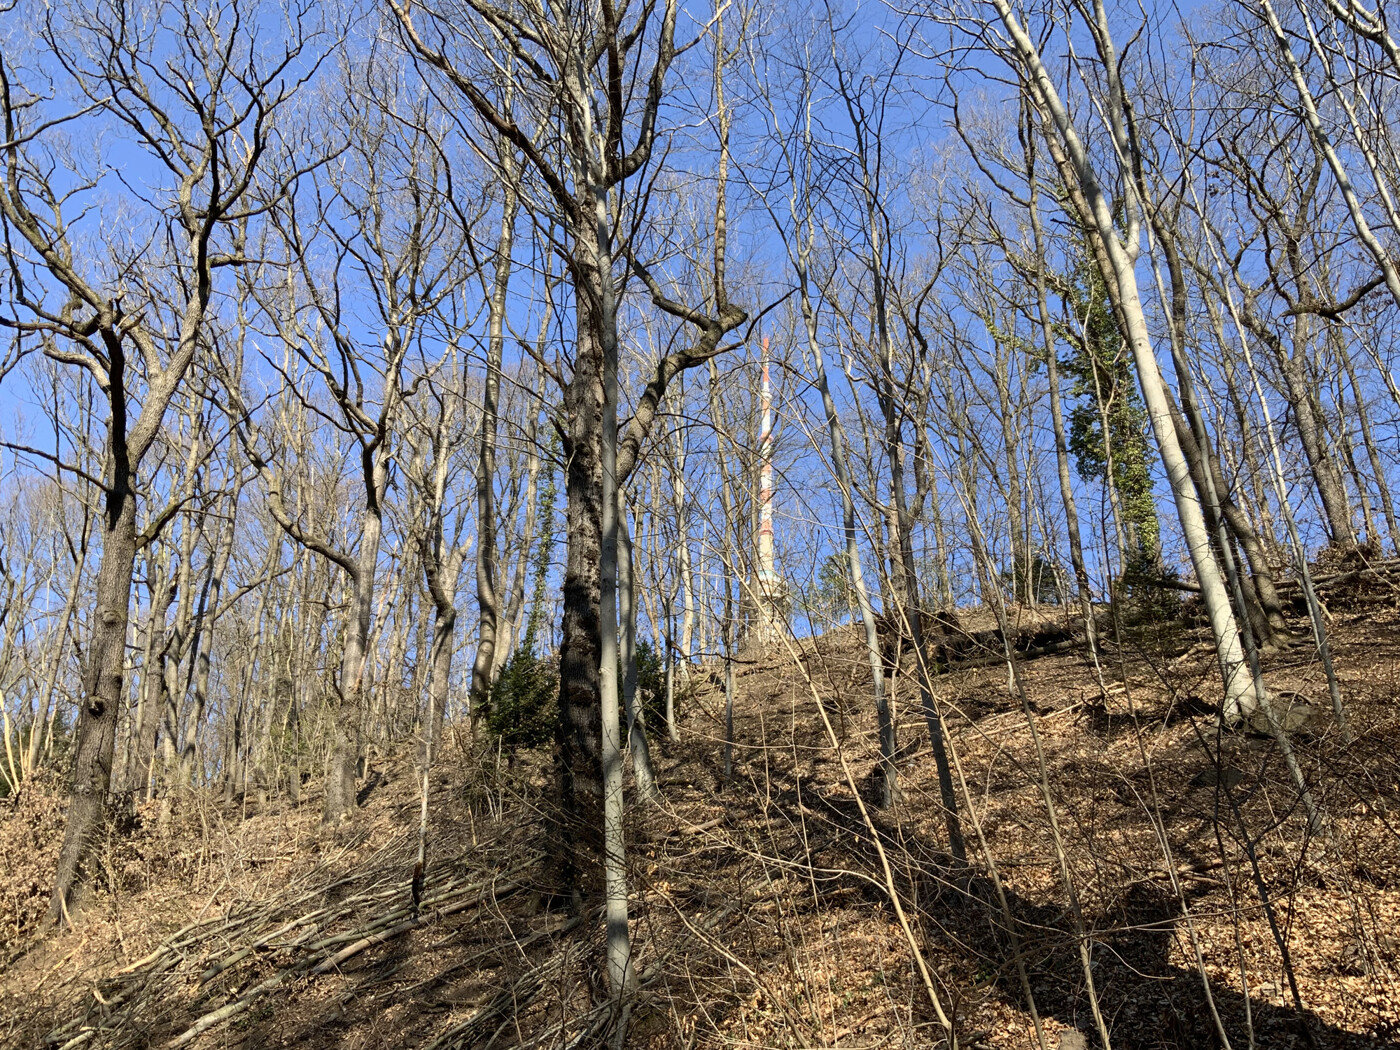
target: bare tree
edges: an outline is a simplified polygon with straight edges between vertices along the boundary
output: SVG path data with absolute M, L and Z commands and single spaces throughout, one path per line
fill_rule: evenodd
M 501 662 L 496 645 L 506 619 L 499 592 L 497 548 L 497 520 L 495 508 L 496 456 L 499 428 L 498 408 L 512 257 L 520 193 L 516 147 L 505 138 L 501 138 L 497 163 L 501 193 L 499 232 L 492 260 L 492 283 L 490 288 L 485 377 L 482 401 L 482 422 L 476 480 L 478 536 L 476 548 L 477 599 L 479 611 L 478 644 L 472 672 L 471 705 L 485 708 L 495 672 Z M 512 89 L 508 81 L 501 106 L 510 110 Z
M 1072 193 L 1076 212 L 1090 235 L 1099 267 L 1114 296 L 1116 310 L 1133 353 L 1143 396 L 1172 489 L 1180 521 L 1210 620 L 1225 689 L 1224 717 L 1232 721 L 1252 712 L 1260 700 L 1245 662 L 1228 592 L 1211 546 L 1211 539 L 1180 443 L 1144 313 L 1135 270 L 1142 235 L 1140 205 L 1135 203 L 1129 215 L 1126 233 L 1120 232 L 1096 167 L 1034 41 L 1006 0 L 991 0 L 1009 39 L 1010 57 L 1023 72 L 1025 90 L 1029 92 L 1044 126 L 1042 132 Z M 1087 20 L 1109 87 L 1107 121 L 1122 163 L 1133 154 L 1122 109 L 1125 97 L 1119 78 L 1119 63 L 1102 4 L 1096 2 Z
M 775 142 L 781 153 L 790 185 L 785 219 L 771 206 L 768 211 L 785 244 L 796 285 L 806 345 L 827 428 L 832 472 L 840 494 L 843 547 L 847 574 L 864 630 L 866 654 L 871 671 L 873 701 L 877 717 L 881 756 L 881 799 L 889 807 L 898 797 L 895 724 L 887 697 L 878 637 L 877 617 L 864 574 L 858 540 L 854 482 L 848 463 L 848 437 L 831 390 L 819 327 L 818 300 L 813 286 L 812 263 L 818 226 L 814 214 L 817 196 L 817 162 L 813 131 L 813 87 L 806 64 L 799 71 L 801 77 L 795 105 L 797 125 L 795 132 L 784 126 L 774 99 L 765 97 Z M 754 80 L 764 79 L 755 72 Z
M 651 161 L 668 70 L 676 56 L 676 3 L 633 13 L 605 2 L 584 17 L 551 3 L 533 2 L 510 8 L 472 0 L 466 24 L 442 10 L 394 5 L 405 39 L 421 61 L 440 72 L 488 128 L 518 149 L 568 241 L 560 246 L 573 292 L 576 317 L 572 375 L 565 384 L 561 429 L 566 464 L 568 553 L 565 567 L 558 762 L 566 844 L 561 887 L 575 895 L 594 892 L 592 878 L 580 886 L 572 844 L 581 835 L 604 860 L 609 980 L 617 997 L 632 983 L 623 869 L 617 666 L 617 491 L 631 471 L 671 378 L 714 354 L 724 333 L 742 322 L 743 314 L 721 298 L 716 320 L 666 298 L 635 257 L 627 261 L 651 286 L 658 306 L 700 328 L 699 344 L 664 356 L 622 436 L 618 436 L 618 255 L 628 236 L 622 224 L 642 219 L 631 203 L 645 200 L 629 186 Z M 507 108 L 485 96 L 472 69 L 480 61 L 518 70 L 517 96 Z M 563 124 L 562 155 L 541 149 L 535 128 L 557 119 Z M 723 274 L 723 205 L 716 224 L 716 268 Z M 623 72 L 641 62 L 637 75 Z
M 324 822 L 339 823 L 356 807 L 355 783 L 371 666 L 369 660 L 386 500 L 403 407 L 418 381 L 404 375 L 407 356 L 427 337 L 425 319 L 456 290 L 463 274 L 466 228 L 444 189 L 450 174 L 442 143 L 444 131 L 430 123 L 416 100 L 395 95 L 403 89 L 371 65 L 361 81 L 352 80 L 344 114 L 350 143 L 309 185 L 296 188 L 274 215 L 287 251 L 285 281 L 258 289 L 280 339 L 322 383 L 335 409 L 328 420 L 346 441 L 358 475 L 358 533 L 351 543 L 338 544 L 301 509 L 289 504 L 283 482 L 247 408 L 240 408 L 240 440 L 267 487 L 269 511 L 288 536 L 335 565 L 350 583 L 350 610 L 338 678 L 328 699 Z M 346 225 L 305 221 L 331 207 L 343 213 Z M 369 304 L 368 317 L 358 316 L 349 292 L 358 284 Z M 307 195 L 318 201 L 318 212 L 306 217 L 300 208 Z M 371 341 L 359 335 L 365 325 L 380 335 Z M 287 376 L 288 395 L 305 396 Z M 320 272 L 322 253 L 328 256 L 328 275 Z
M 269 140 L 273 120 L 305 73 L 309 42 L 300 8 L 286 12 L 287 45 L 269 53 L 255 42 L 253 28 L 264 18 L 236 0 L 201 7 L 164 4 L 142 20 L 121 0 L 91 7 L 49 9 L 40 31 L 41 45 L 76 90 L 74 110 L 48 117 L 23 85 L 13 81 L 9 62 L 0 67 L 6 177 L 0 199 L 6 233 L 6 264 L 21 289 L 7 326 L 49 337 L 45 352 L 88 373 L 109 404 L 106 464 L 103 469 L 102 557 L 96 584 L 97 614 L 78 729 L 72 799 L 50 915 L 62 920 L 93 830 L 101 819 L 111 774 L 135 552 L 165 524 L 160 514 L 138 529 L 138 472 L 199 349 L 218 271 L 242 262 L 241 248 L 231 237 Z M 166 182 L 149 239 L 138 230 L 106 260 L 88 262 L 74 243 L 81 202 L 51 177 L 42 142 L 49 128 L 80 113 L 98 114 L 139 146 Z

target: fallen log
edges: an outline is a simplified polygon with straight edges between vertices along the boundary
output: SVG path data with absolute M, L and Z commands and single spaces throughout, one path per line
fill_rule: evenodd
M 1027 661 L 1071 651 L 1087 644 L 1087 637 L 1082 630 L 1073 635 L 1054 642 L 1025 650 L 1019 649 L 1013 650 L 1017 661 Z M 964 658 L 945 664 L 941 669 L 949 671 L 1004 664 L 1007 658 L 1004 651 L 986 654 L 981 656 Z
M 926 611 L 921 614 L 921 628 L 930 668 L 943 671 L 996 664 L 1006 660 L 1007 641 L 999 627 L 977 630 L 968 629 L 956 612 L 950 610 Z M 1040 621 L 1010 630 L 1010 648 L 1017 659 L 1032 659 L 1069 651 L 1087 644 L 1087 636 L 1082 622 Z M 880 639 L 882 660 L 887 673 L 894 673 L 906 654 L 913 651 L 901 616 L 887 613 L 877 619 L 877 632 Z

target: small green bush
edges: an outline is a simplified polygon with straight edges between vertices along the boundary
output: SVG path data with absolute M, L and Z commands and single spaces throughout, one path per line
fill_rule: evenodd
M 665 713 L 665 671 L 661 655 L 649 641 L 641 639 L 636 646 L 635 657 L 637 669 L 637 702 L 649 727 L 664 725 Z
M 557 719 L 558 673 L 552 661 L 538 656 L 523 644 L 508 659 L 491 691 L 487 725 L 490 732 L 499 738 L 504 748 L 511 751 L 543 747 L 553 739 Z
M 538 656 L 523 643 L 507 661 L 490 693 L 486 726 L 507 751 L 546 747 L 553 739 L 556 721 L 559 684 L 557 669 L 552 659 Z M 648 640 L 641 640 L 636 647 L 637 681 L 637 701 L 649 725 L 664 725 L 665 671 L 660 654 Z M 618 685 L 624 681 L 623 669 L 619 663 Z

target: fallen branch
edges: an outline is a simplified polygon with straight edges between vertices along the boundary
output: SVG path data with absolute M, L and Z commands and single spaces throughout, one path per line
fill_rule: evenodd
M 329 972 L 370 947 L 384 943 L 432 920 L 443 918 L 464 911 L 481 903 L 482 895 L 472 898 L 462 899 L 448 906 L 436 908 L 430 916 L 425 913 L 414 916 L 386 930 L 362 937 L 313 968 L 310 974 L 317 975 Z M 495 888 L 492 896 L 499 899 L 522 888 L 519 883 L 509 883 Z
M 327 957 L 308 956 L 258 985 L 239 999 L 202 1016 L 166 1045 L 172 1050 L 185 1046 L 212 1028 L 246 1011 L 254 1002 L 298 975 L 314 976 L 327 973 L 364 951 L 431 921 L 469 909 L 497 896 L 498 887 L 506 892 L 513 892 L 521 887 L 516 883 L 500 884 L 494 878 L 442 894 L 427 902 L 431 910 L 385 929 L 385 924 L 403 911 L 390 913 L 356 932 L 324 939 L 311 946 L 313 951 L 352 939 L 352 943 Z M 453 898 L 459 898 L 445 907 L 436 906 Z M 520 865 L 513 874 L 519 874 L 528 865 Z
M 311 886 L 314 875 L 325 871 L 325 862 L 289 887 L 280 900 L 265 901 L 234 913 L 186 924 L 145 957 L 123 968 L 94 990 L 88 1007 L 44 1040 L 60 1050 L 76 1050 L 98 1037 L 110 1038 L 120 1032 L 133 1036 L 152 1024 L 148 1016 L 135 1025 L 135 1011 L 143 1004 L 171 1007 L 181 1001 L 173 983 L 181 971 L 196 966 L 196 985 L 207 1000 L 216 981 L 247 961 L 271 953 L 293 953 L 293 960 L 232 1002 L 200 1015 L 167 1045 L 180 1048 L 245 1010 L 294 978 L 329 973 L 366 950 L 417 928 L 520 889 L 518 879 L 535 861 L 516 864 L 498 874 L 463 870 L 459 865 L 444 863 L 430 875 L 427 896 L 418 910 L 408 904 L 409 887 L 402 875 L 406 866 L 395 850 L 403 843 L 395 839 L 360 862 L 355 876 L 334 877 Z M 358 881 L 365 889 L 298 915 L 293 912 L 341 887 Z M 211 943 L 228 950 L 226 955 L 209 952 Z M 337 924 L 353 923 L 350 929 L 332 933 Z
M 485 1041 L 479 1037 L 487 1035 L 486 1029 L 503 1017 L 507 1022 L 532 1001 L 546 985 L 547 980 L 562 972 L 569 955 L 567 950 L 555 952 L 543 962 L 533 967 L 466 1019 L 450 1027 L 427 1046 L 426 1050 L 461 1050 L 466 1047 L 480 1045 Z M 583 922 L 583 916 L 577 916 L 556 932 L 562 934 L 570 931 Z

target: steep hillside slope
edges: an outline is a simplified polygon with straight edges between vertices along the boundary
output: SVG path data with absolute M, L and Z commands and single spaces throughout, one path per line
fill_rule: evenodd
M 951 736 L 971 866 L 951 863 L 917 691 L 906 674 L 896 679 L 904 799 L 890 812 L 875 809 L 868 665 L 851 631 L 741 659 L 732 775 L 726 782 L 719 668 L 696 669 L 678 744 L 656 740 L 664 801 L 629 815 L 632 910 L 641 988 L 630 1019 L 629 1045 L 661 1047 L 944 1046 L 946 1017 L 964 1048 L 1039 1046 L 1096 1045 L 1096 1005 L 1115 1047 L 1158 1047 L 1243 1046 L 1376 1047 L 1400 1042 L 1400 615 L 1386 603 L 1336 613 L 1337 663 L 1356 738 L 1346 744 L 1325 718 L 1311 718 L 1293 740 L 1328 826 L 1312 835 L 1273 743 L 1244 732 L 1221 734 L 1207 711 L 1218 677 L 1203 640 L 1176 627 L 1137 628 L 1107 645 L 1098 671 L 1082 651 L 1048 655 L 1021 665 L 1031 712 L 1013 697 L 1004 664 L 944 672 L 936 682 Z M 9 1047 L 377 1047 L 590 1046 L 606 1043 L 615 1021 L 601 1001 L 601 936 L 593 917 L 573 918 L 546 895 L 548 757 L 525 754 L 514 762 L 457 726 L 434 775 L 430 863 L 420 910 L 410 900 L 419 799 L 410 753 L 379 758 L 362 786 L 363 809 L 339 839 L 321 836 L 314 781 L 301 803 L 181 799 L 163 820 L 158 804 L 107 835 L 98 878 L 69 931 L 37 940 L 34 924 L 62 812 L 41 784 L 0 816 L 7 969 L 0 981 L 0 1044 Z M 1326 686 L 1307 645 L 1267 657 L 1269 681 L 1285 700 L 1326 706 Z

